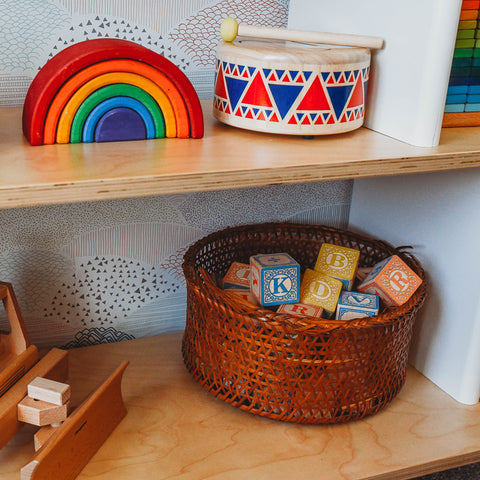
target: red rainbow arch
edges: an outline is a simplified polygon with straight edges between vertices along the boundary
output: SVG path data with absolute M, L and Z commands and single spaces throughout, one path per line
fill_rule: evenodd
M 180 69 L 166 58 L 136 43 L 119 39 L 102 38 L 78 43 L 64 49 L 47 62 L 34 79 L 27 93 L 24 105 L 22 122 L 24 135 L 32 145 L 89 141 L 129 140 L 133 139 L 170 137 L 185 138 L 202 138 L 204 133 L 203 113 L 198 96 L 190 81 Z

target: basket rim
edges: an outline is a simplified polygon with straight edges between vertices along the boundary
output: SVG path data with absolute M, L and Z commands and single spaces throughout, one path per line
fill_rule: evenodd
M 371 236 L 344 229 L 323 225 L 315 225 L 287 222 L 269 222 L 256 224 L 248 224 L 230 227 L 208 234 L 191 244 L 185 253 L 183 259 L 182 267 L 188 287 L 208 295 L 210 301 L 228 308 L 235 314 L 243 317 L 247 322 L 259 324 L 268 330 L 275 329 L 284 330 L 291 334 L 299 333 L 315 335 L 322 334 L 339 329 L 343 330 L 372 328 L 389 326 L 395 324 L 405 315 L 409 316 L 419 310 L 424 302 L 427 288 L 425 272 L 419 261 L 410 253 L 405 250 L 412 248 L 407 246 L 395 247 L 389 243 Z M 197 270 L 194 266 L 194 261 L 197 252 L 217 238 L 236 232 L 246 233 L 266 229 L 304 229 L 319 230 L 351 236 L 363 242 L 379 247 L 389 254 L 384 257 L 396 254 L 400 256 L 415 272 L 423 281 L 407 302 L 400 306 L 387 307 L 379 315 L 348 320 L 336 320 L 294 315 L 286 313 L 279 313 L 253 304 L 219 287 L 211 274 L 201 268 Z

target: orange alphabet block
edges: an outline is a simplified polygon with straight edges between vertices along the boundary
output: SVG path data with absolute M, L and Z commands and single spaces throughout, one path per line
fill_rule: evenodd
M 223 279 L 223 288 L 235 288 L 250 289 L 250 265 L 238 262 L 233 262 Z
M 278 313 L 284 313 L 294 315 L 315 317 L 316 318 L 321 318 L 323 312 L 323 308 L 319 306 L 298 302 L 300 303 L 288 304 L 282 304 L 277 310 Z
M 398 255 L 393 255 L 375 265 L 362 283 L 357 287 L 360 292 L 377 294 L 382 300 L 386 306 L 399 306 L 404 304 L 413 294 L 422 282 L 422 281 L 408 266 Z

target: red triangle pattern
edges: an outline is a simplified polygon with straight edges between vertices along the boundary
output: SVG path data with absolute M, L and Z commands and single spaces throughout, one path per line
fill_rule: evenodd
M 268 107 L 272 108 L 272 103 L 268 92 L 263 81 L 262 77 L 260 72 L 258 71 L 252 82 L 251 82 L 245 95 L 242 101 L 243 104 L 259 106 Z
M 363 83 L 361 74 L 359 75 L 356 83 L 350 98 L 350 100 L 347 106 L 347 108 L 354 108 L 363 105 L 364 101 Z
M 227 99 L 228 99 L 228 95 L 226 91 L 224 78 L 223 71 L 222 67 L 220 65 L 218 72 L 215 87 L 215 95 L 222 98 Z
M 316 76 L 309 89 L 298 106 L 297 109 L 301 111 L 305 110 L 309 111 L 313 111 L 330 110 L 330 105 L 327 98 L 323 87 L 318 76 Z

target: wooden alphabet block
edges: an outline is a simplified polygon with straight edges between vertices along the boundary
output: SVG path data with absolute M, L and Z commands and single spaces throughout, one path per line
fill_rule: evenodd
M 422 281 L 408 266 L 398 255 L 393 255 L 380 262 L 374 266 L 364 281 L 358 287 L 358 291 L 366 293 L 372 293 L 378 295 L 387 306 L 399 306 L 405 303 L 413 294 L 420 285 Z
M 356 273 L 356 278 L 360 283 L 364 281 L 367 276 L 370 272 L 371 271 L 371 267 L 358 267 Z
M 355 292 L 343 291 L 340 296 L 339 299 L 336 312 L 336 320 L 349 320 L 362 317 L 377 315 L 379 310 L 379 296 L 372 294 Z
M 267 306 L 272 305 L 280 305 L 284 303 L 297 303 L 300 299 L 300 266 L 291 256 L 286 253 L 278 253 L 274 254 L 261 254 L 250 257 L 250 283 L 251 291 L 261 305 Z
M 64 405 L 70 400 L 71 394 L 71 387 L 67 384 L 40 377 L 36 377 L 28 386 L 28 396 L 34 399 L 39 400 L 57 405 Z
M 319 306 L 324 309 L 323 315 L 328 318 L 335 312 L 339 296 L 343 286 L 343 283 L 339 280 L 317 271 L 311 269 L 307 269 L 302 280 L 301 287 L 301 301 L 305 303 Z
M 250 265 L 239 262 L 233 262 L 223 279 L 223 289 L 232 288 L 250 289 Z
M 22 422 L 38 426 L 52 425 L 59 424 L 67 418 L 67 405 L 57 405 L 42 401 L 33 399 L 27 396 L 19 403 L 17 408 L 18 420 Z
M 354 282 L 360 254 L 359 250 L 349 248 L 325 243 L 321 247 L 314 269 L 339 280 L 342 282 L 346 290 L 351 290 Z
M 318 318 L 321 318 L 323 312 L 323 308 L 319 306 L 315 305 L 306 304 L 306 303 L 299 302 L 292 304 L 282 304 L 277 310 L 278 313 L 285 313 L 293 315 L 306 316 Z
M 226 288 L 225 290 L 230 292 L 253 304 L 254 305 L 258 305 L 258 302 L 255 296 L 248 290 L 241 288 Z

